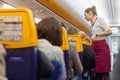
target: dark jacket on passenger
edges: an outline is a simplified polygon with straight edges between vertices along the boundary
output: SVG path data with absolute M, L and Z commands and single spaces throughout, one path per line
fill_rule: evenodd
M 79 56 L 76 50 L 76 42 L 69 41 L 70 49 L 69 53 L 70 57 L 70 75 L 71 77 L 76 76 L 82 74 L 83 70 L 83 67 L 79 58 Z
M 38 73 L 38 80 L 40 80 L 44 78 L 44 79 L 50 77 L 52 73 L 54 70 L 54 66 L 50 60 L 48 58 L 42 51 L 38 50 L 37 49 L 38 55 L 38 71 L 37 69 Z

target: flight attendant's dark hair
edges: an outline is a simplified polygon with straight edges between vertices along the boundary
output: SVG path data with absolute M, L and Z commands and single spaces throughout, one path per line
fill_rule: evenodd
M 97 15 L 96 8 L 97 7 L 93 6 L 88 8 L 85 10 L 85 13 L 89 13 L 91 11 L 93 14 L 94 15 L 98 16 Z

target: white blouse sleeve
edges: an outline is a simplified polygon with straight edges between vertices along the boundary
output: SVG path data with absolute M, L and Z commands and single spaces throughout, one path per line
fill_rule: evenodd
M 110 28 L 103 18 L 99 18 L 99 22 L 101 26 L 100 27 L 104 30 L 109 29 Z

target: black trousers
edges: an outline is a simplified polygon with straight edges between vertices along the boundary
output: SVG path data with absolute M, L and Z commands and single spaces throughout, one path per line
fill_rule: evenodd
M 110 80 L 109 72 L 105 72 L 107 73 L 96 73 L 96 80 Z

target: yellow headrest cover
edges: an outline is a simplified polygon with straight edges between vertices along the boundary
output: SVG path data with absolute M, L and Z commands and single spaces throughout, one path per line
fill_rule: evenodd
M 17 8 L 15 9 L 0 9 L 0 43 L 5 45 L 6 48 L 22 48 L 34 46 L 37 46 L 38 43 L 37 38 L 36 28 L 34 23 L 33 16 L 30 10 L 25 8 Z
M 81 35 L 73 34 L 68 34 L 68 39 L 71 38 L 73 38 L 76 42 L 76 46 L 77 50 L 76 48 L 77 52 L 83 52 L 83 49 L 82 40 L 80 36 Z
M 82 39 L 82 42 L 87 45 L 91 45 L 91 44 L 90 40 L 86 39 Z
M 62 27 L 62 38 L 63 42 L 61 46 L 59 47 L 63 50 L 69 50 L 69 47 L 67 35 L 66 31 L 64 27 Z

